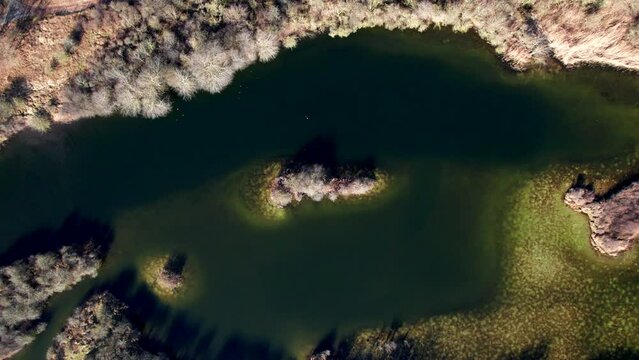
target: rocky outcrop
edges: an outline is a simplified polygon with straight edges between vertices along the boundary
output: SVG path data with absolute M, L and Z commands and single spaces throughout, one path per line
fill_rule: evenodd
M 617 256 L 633 247 L 639 235 L 639 182 L 635 182 L 606 198 L 598 198 L 593 190 L 586 187 L 578 186 L 569 189 L 565 195 L 564 202 L 570 207 L 587 215 L 589 219 L 591 234 L 591 243 L 595 249 L 603 254 L 611 256 Z
M 77 309 L 68 320 L 61 333 L 57 335 L 47 353 L 47 360 L 86 359 L 90 353 L 90 358 L 97 359 L 119 359 L 124 360 L 129 359 L 134 360 L 169 359 L 164 354 L 153 354 L 143 349 L 139 344 L 141 336 L 140 331 L 134 328 L 124 314 L 126 305 L 107 292 L 105 292 L 94 296 Z
M 96 276 L 101 263 L 101 256 L 96 247 L 91 244 L 82 247 L 63 247 L 57 252 L 51 252 L 32 256 L 25 260 L 18 261 L 8 266 L 0 268 L 0 359 L 5 359 L 12 356 L 34 340 L 35 336 L 44 330 L 46 324 L 42 319 L 42 313 L 48 301 L 54 294 L 67 290 L 84 279 Z
M 334 202 L 339 198 L 348 198 L 366 195 L 372 193 L 379 184 L 378 178 L 374 176 L 369 176 L 348 171 L 343 171 L 335 176 L 330 176 L 326 167 L 318 164 L 306 165 L 294 170 L 284 168 L 278 176 L 273 179 L 268 190 L 268 199 L 271 205 L 282 208 L 301 201 L 306 197 L 314 201 L 320 201 L 326 198 Z

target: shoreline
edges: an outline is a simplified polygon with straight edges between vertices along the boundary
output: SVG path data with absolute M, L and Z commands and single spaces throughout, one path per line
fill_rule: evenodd
M 5 78 L 0 80 L 0 88 L 8 88 L 20 75 L 25 79 L 29 94 L 17 100 L 4 95 L 5 119 L 0 124 L 0 144 L 29 126 L 43 133 L 53 124 L 116 114 L 154 118 L 166 115 L 171 109 L 170 91 L 187 99 L 202 90 L 213 93 L 221 92 L 233 79 L 235 73 L 258 61 L 265 62 L 275 58 L 281 48 L 294 48 L 298 41 L 324 34 L 334 37 L 345 37 L 361 29 L 412 30 L 420 32 L 447 27 L 456 33 L 467 33 L 492 49 L 504 69 L 509 68 L 516 72 L 554 69 L 560 67 L 563 71 L 585 66 L 597 66 L 635 73 L 639 72 L 639 41 L 635 44 L 632 35 L 639 32 L 639 7 L 629 1 L 605 2 L 595 12 L 587 12 L 581 3 L 538 1 L 527 7 L 515 1 L 501 2 L 486 0 L 481 3 L 462 2 L 448 5 L 438 5 L 425 1 L 403 6 L 397 3 L 370 5 L 340 1 L 328 7 L 323 3 L 265 4 L 252 8 L 242 4 L 222 5 L 206 17 L 189 18 L 193 5 L 189 3 L 178 9 L 166 1 L 152 9 L 144 2 L 134 6 L 114 3 L 96 6 L 71 15 L 45 17 L 28 30 L 10 52 L 14 58 L 0 58 L 0 73 L 5 73 Z M 213 30 L 194 29 L 183 38 L 172 30 L 171 24 L 185 19 L 193 26 L 213 26 Z M 53 52 L 52 64 L 40 60 L 40 69 L 19 70 L 12 63 L 50 56 Z M 81 30 L 83 35 L 72 42 L 60 32 Z M 70 24 L 60 30 L 50 29 L 62 21 Z M 42 43 L 42 34 L 53 37 Z M 0 39 L 6 42 L 10 29 Z

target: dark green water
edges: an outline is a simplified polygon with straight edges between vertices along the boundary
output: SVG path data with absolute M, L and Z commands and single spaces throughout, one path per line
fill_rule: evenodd
M 639 82 L 633 75 L 591 68 L 557 74 L 513 74 L 485 47 L 470 37 L 438 32 L 425 34 L 367 31 L 346 39 L 322 38 L 305 42 L 298 49 L 283 52 L 275 61 L 246 69 L 221 95 L 202 95 L 187 103 L 178 103 L 169 117 L 156 120 L 115 118 L 90 120 L 56 128 L 43 137 L 25 133 L 0 152 L 0 251 L 19 243 L 51 241 L 46 236 L 30 235 L 38 229 L 58 229 L 69 216 L 98 220 L 112 228 L 115 239 L 101 277 L 55 299 L 50 328 L 24 353 L 24 358 L 40 358 L 67 315 L 92 288 L 111 282 L 134 300 L 147 324 L 144 332 L 168 341 L 184 355 L 222 352 L 226 358 L 238 358 L 238 352 L 252 351 L 251 359 L 270 353 L 300 356 L 335 328 L 342 334 L 366 326 L 380 326 L 396 320 L 412 321 L 431 315 L 470 309 L 490 301 L 500 280 L 500 250 L 506 239 L 501 235 L 501 218 L 509 206 L 504 200 L 532 172 L 551 164 L 596 163 L 633 153 L 639 138 Z M 375 201 L 358 204 L 303 204 L 278 225 L 260 227 L 247 219 L 239 201 L 240 179 L 254 163 L 292 154 L 318 135 L 333 139 L 340 161 L 373 158 L 378 166 L 396 175 L 387 195 Z M 188 296 L 168 306 L 141 294 L 135 276 L 145 258 L 173 250 L 185 252 L 193 274 Z

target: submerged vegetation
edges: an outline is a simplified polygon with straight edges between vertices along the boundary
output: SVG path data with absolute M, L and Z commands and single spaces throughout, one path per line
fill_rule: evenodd
M 583 166 L 555 166 L 536 174 L 511 197 L 512 206 L 505 221 L 505 233 L 503 266 L 505 270 L 498 294 L 493 302 L 482 308 L 468 312 L 437 316 L 415 324 L 409 324 L 388 330 L 365 330 L 345 346 L 341 346 L 332 359 L 418 359 L 435 358 L 458 359 L 538 358 L 557 359 L 579 359 L 609 356 L 639 347 L 639 338 L 635 329 L 639 326 L 639 272 L 636 252 L 632 250 L 615 258 L 603 257 L 588 245 L 588 228 L 586 219 L 579 213 L 574 212 L 563 203 L 563 195 L 579 173 L 585 174 L 599 193 L 604 193 L 632 167 L 620 162 L 603 168 Z
M 10 265 L 0 268 L 0 358 L 8 358 L 12 356 L 34 340 L 36 335 L 42 332 L 46 326 L 46 322 L 42 318 L 43 312 L 49 300 L 53 295 L 67 290 L 84 279 L 96 276 L 101 263 L 101 254 L 93 243 L 82 246 L 73 247 L 65 246 L 58 251 L 30 256 L 28 259 L 18 261 Z
M 178 294 L 184 290 L 186 257 L 183 254 L 175 253 L 164 255 L 147 259 L 141 271 L 142 278 L 149 286 L 160 298 L 167 299 L 175 298 Z
M 260 214 L 265 220 L 280 220 L 284 218 L 288 209 L 296 205 L 305 198 L 317 202 L 327 199 L 333 202 L 339 201 L 360 200 L 373 197 L 386 190 L 389 182 L 389 175 L 380 170 L 351 167 L 330 169 L 324 165 L 316 164 L 302 164 L 291 161 L 282 161 L 260 166 L 244 176 L 247 180 L 241 189 L 243 201 L 247 207 Z
M 142 348 L 139 343 L 142 335 L 139 330 L 134 328 L 125 315 L 126 305 L 116 298 L 109 292 L 103 292 L 92 297 L 72 313 L 61 333 L 56 336 L 46 356 L 50 360 L 84 359 L 88 358 L 95 359 L 150 360 L 157 360 L 170 359 L 166 355 L 152 353 Z

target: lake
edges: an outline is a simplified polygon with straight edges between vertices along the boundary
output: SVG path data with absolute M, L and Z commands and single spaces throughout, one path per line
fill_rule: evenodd
M 270 358 L 302 357 L 333 330 L 343 337 L 361 328 L 384 326 L 398 321 L 413 322 L 431 316 L 467 311 L 490 304 L 502 287 L 509 255 L 504 219 L 513 207 L 511 200 L 534 175 L 550 166 L 596 165 L 633 155 L 639 143 L 639 77 L 599 68 L 519 74 L 508 70 L 491 50 L 471 35 L 456 35 L 444 30 L 423 33 L 369 30 L 345 39 L 316 38 L 282 53 L 271 63 L 255 65 L 244 71 L 219 95 L 202 94 L 187 102 L 177 100 L 169 117 L 154 120 L 125 118 L 93 119 L 55 127 L 45 135 L 24 133 L 11 141 L 0 153 L 0 250 L 7 251 L 17 244 L 38 246 L 52 240 L 45 230 L 64 229 L 64 235 L 98 222 L 112 230 L 113 244 L 99 277 L 55 298 L 50 310 L 50 327 L 20 357 L 40 359 L 69 314 L 93 288 L 107 286 L 129 301 L 146 334 L 169 343 L 171 350 L 185 357 Z M 302 203 L 277 224 L 260 222 L 242 200 L 246 178 L 258 164 L 291 156 L 308 144 L 320 142 L 342 162 L 369 160 L 392 175 L 388 191 L 377 199 L 348 203 Z M 172 251 L 184 252 L 190 277 L 184 297 L 166 303 L 151 296 L 137 277 L 146 259 Z

